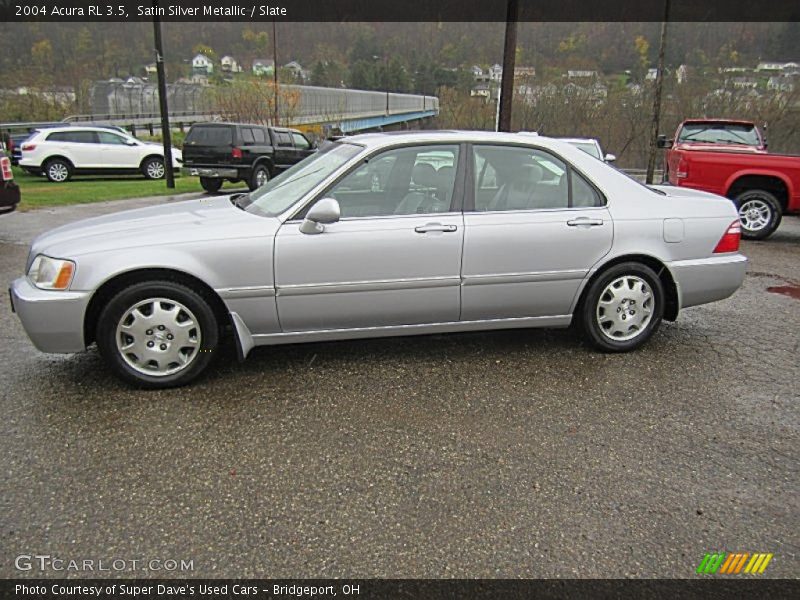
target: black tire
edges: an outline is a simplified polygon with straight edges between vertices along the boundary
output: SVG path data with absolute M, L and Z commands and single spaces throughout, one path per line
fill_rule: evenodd
M 626 262 L 614 266 L 605 271 L 590 284 L 577 311 L 581 326 L 589 342 L 598 349 L 605 352 L 625 352 L 633 350 L 646 342 L 657 330 L 662 320 L 665 302 L 665 295 L 662 283 L 655 272 L 645 265 L 635 262 Z M 600 307 L 601 300 L 609 301 L 608 288 L 619 281 L 623 282 L 609 306 Z M 649 319 L 642 327 L 633 329 L 640 321 L 649 304 Z M 649 299 L 642 300 L 642 292 L 649 292 Z M 601 327 L 601 322 L 604 317 L 608 317 Z M 616 331 L 615 327 L 629 329 Z M 618 331 L 621 335 L 617 336 L 613 335 Z
M 159 280 L 134 284 L 118 292 L 102 310 L 98 319 L 96 340 L 99 351 L 115 375 L 134 386 L 147 389 L 178 387 L 189 383 L 202 373 L 215 356 L 219 344 L 220 326 L 208 300 L 191 288 L 175 282 Z M 152 329 L 131 331 L 137 336 L 141 335 L 137 346 L 124 356 L 117 342 L 117 329 L 123 319 L 127 320 L 127 313 L 139 303 L 143 304 L 140 313 L 147 319 L 152 318 L 155 310 L 146 315 L 147 306 L 156 306 L 149 300 L 156 300 L 160 309 L 169 310 L 170 302 L 179 303 L 183 307 L 176 313 L 194 321 L 197 326 L 185 332 L 195 335 L 193 350 L 178 347 L 178 343 L 173 340 L 184 337 L 178 333 L 186 320 L 170 322 L 171 316 L 166 319 L 166 328 L 161 332 L 157 318 L 153 323 Z M 175 352 L 181 353 L 185 350 L 189 356 L 187 364 L 181 367 L 179 361 L 169 362 Z M 148 360 L 160 360 L 164 365 L 159 375 Z M 132 334 L 124 341 L 131 342 L 135 340 Z M 172 335 L 173 327 L 175 331 L 175 337 L 164 338 Z M 131 363 L 140 363 L 138 369 Z
M 142 162 L 141 168 L 142 172 L 146 179 L 156 180 L 157 179 L 163 179 L 166 175 L 164 158 L 159 157 L 151 157 Z
M 201 185 L 206 192 L 212 194 L 217 193 L 223 184 L 223 180 L 219 178 L 200 177 L 200 181 Z
M 68 160 L 60 158 L 53 158 L 46 161 L 44 167 L 43 171 L 48 180 L 55 183 L 62 183 L 68 181 L 72 176 L 73 170 L 73 166 Z
M 777 230 L 782 220 L 782 211 L 780 203 L 775 195 L 765 190 L 747 190 L 735 197 L 734 202 L 739 212 L 743 239 L 752 240 L 764 240 Z
M 268 169 L 264 164 L 259 164 L 254 167 L 248 180 L 248 188 L 252 191 L 265 184 L 270 178 L 270 174 Z

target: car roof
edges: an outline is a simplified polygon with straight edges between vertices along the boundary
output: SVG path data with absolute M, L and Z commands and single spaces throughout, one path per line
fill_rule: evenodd
M 371 149 L 394 145 L 401 143 L 440 143 L 444 142 L 459 143 L 469 142 L 480 143 L 524 144 L 555 149 L 565 146 L 572 147 L 563 140 L 541 136 L 532 132 L 519 132 L 515 133 L 482 131 L 442 130 L 419 130 L 413 131 L 382 133 L 368 133 L 337 138 L 336 142 L 358 144 Z
M 577 138 L 563 137 L 559 137 L 554 139 L 557 139 L 569 143 L 599 143 L 596 138 Z
M 107 126 L 74 126 L 49 127 L 36 130 L 41 133 L 72 132 L 86 131 L 107 132 L 123 133 L 121 130 Z M 131 135 L 128 132 L 123 132 L 127 135 Z
M 683 121 L 683 124 L 702 124 L 709 123 L 732 124 L 745 125 L 754 126 L 754 122 L 750 121 L 734 119 L 701 118 L 695 119 L 687 119 Z

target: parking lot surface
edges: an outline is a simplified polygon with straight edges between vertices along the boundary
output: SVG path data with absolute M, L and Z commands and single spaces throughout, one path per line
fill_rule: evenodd
M 751 266 L 743 288 L 727 301 L 686 310 L 639 351 L 622 355 L 599 355 L 569 330 L 509 331 L 258 348 L 240 365 L 230 351 L 197 384 L 173 391 L 134 391 L 110 376 L 95 350 L 63 356 L 41 354 L 33 348 L 6 300 L 0 309 L 0 490 L 0 577 L 41 576 L 39 571 L 18 572 L 13 563 L 19 554 L 47 554 L 69 560 L 192 560 L 193 571 L 77 572 L 69 576 L 320 577 L 692 577 L 706 551 L 774 552 L 765 576 L 797 577 L 800 522 L 798 409 L 800 370 L 800 221 L 788 217 L 769 241 L 742 244 Z M 99 211 L 133 206 L 137 202 L 117 202 L 115 206 L 31 212 L 0 218 L 0 274 L 6 283 L 21 274 L 31 237 L 39 230 Z

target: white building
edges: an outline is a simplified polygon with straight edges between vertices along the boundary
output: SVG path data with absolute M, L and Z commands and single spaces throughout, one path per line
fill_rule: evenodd
M 243 71 L 241 67 L 234 57 L 227 55 L 222 57 L 220 64 L 221 70 L 228 73 L 239 73 Z
M 207 75 L 213 73 L 213 63 L 208 57 L 203 54 L 197 54 L 192 60 L 192 68 L 193 74 L 200 74 L 204 73 Z

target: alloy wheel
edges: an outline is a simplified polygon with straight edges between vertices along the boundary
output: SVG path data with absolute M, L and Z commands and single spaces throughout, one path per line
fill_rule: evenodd
M 69 171 L 66 165 L 60 162 L 55 162 L 48 167 L 48 174 L 51 180 L 58 182 L 66 181 L 69 175 Z
M 164 165 L 161 161 L 155 160 L 151 160 L 147 165 L 146 169 L 148 177 L 152 179 L 159 179 L 163 177 L 165 173 L 165 169 Z
M 167 376 L 178 372 L 188 367 L 195 359 L 199 353 L 202 340 L 202 332 L 198 321 L 194 314 L 183 304 L 167 298 L 150 298 L 138 302 L 129 308 L 119 320 L 116 331 L 116 341 L 117 349 L 123 359 L 131 368 L 140 373 L 152 376 Z
M 755 198 L 743 203 L 739 209 L 739 217 L 743 228 L 747 229 L 748 231 L 755 232 L 759 231 L 767 227 L 771 220 L 772 216 L 772 208 L 763 200 Z
M 652 318 L 655 299 L 651 289 L 646 281 L 640 277 L 633 275 L 625 275 L 615 279 L 609 283 L 600 295 L 596 310 L 596 318 L 601 332 L 608 338 L 615 341 L 626 341 L 636 338 L 646 329 Z

